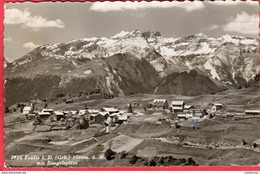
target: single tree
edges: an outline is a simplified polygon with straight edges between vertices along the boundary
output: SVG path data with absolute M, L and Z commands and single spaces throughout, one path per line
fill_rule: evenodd
M 245 140 L 243 138 L 242 140 L 242 144 L 245 145 L 247 144 Z
M 135 155 L 133 155 L 129 160 L 130 165 L 131 164 L 135 164 L 139 158 Z
M 115 158 L 115 156 L 116 152 L 112 151 L 111 149 L 107 149 L 104 154 L 104 156 L 105 156 L 107 160 L 111 160 Z
M 167 100 L 166 101 L 163 105 L 163 109 L 168 109 L 169 106 Z
M 128 113 L 133 113 L 133 111 L 132 104 L 130 102 L 128 109 Z

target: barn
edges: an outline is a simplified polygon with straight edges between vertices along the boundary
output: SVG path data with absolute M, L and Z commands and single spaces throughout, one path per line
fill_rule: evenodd
M 253 110 L 245 110 L 245 114 L 247 115 L 254 116 L 259 116 L 260 114 L 260 109 L 257 109 Z
M 182 112 L 184 109 L 185 102 L 183 101 L 172 101 L 171 104 L 171 106 L 170 106 L 173 112 Z
M 165 99 L 154 99 L 153 102 L 153 106 L 158 109 L 161 110 L 163 109 L 167 109 L 168 107 L 168 101 Z
M 49 112 L 44 112 L 42 111 L 37 114 L 39 115 L 41 119 L 45 119 L 49 118 L 50 115 L 51 117 L 51 113 Z
M 31 113 L 33 112 L 31 111 L 33 111 L 31 106 L 25 106 L 23 109 L 23 114 L 27 115 Z

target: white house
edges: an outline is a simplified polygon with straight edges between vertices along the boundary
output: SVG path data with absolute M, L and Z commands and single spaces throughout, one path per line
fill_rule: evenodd
M 185 113 L 179 113 L 178 112 L 177 117 L 181 119 L 181 118 L 185 118 L 186 119 L 187 118 Z
M 31 113 L 32 111 L 32 107 L 30 106 L 25 106 L 23 109 L 23 114 L 27 115 Z
M 200 109 L 195 109 L 191 112 L 193 112 L 193 117 L 196 118 L 201 118 L 202 116 L 202 110 Z
M 164 106 L 166 103 L 168 108 L 167 100 L 165 99 L 154 99 L 153 102 L 153 106 L 158 108 L 159 109 L 164 109 Z
M 44 110 L 43 108 L 41 112 L 46 112 L 53 113 L 55 111 L 52 109 L 44 108 Z
M 253 142 L 254 151 L 259 152 L 260 152 L 260 139 L 258 139 Z
M 256 144 L 258 149 L 259 147 L 260 149 L 260 139 L 258 139 L 254 141 L 253 144 Z
M 119 115 L 121 116 L 117 116 L 119 117 L 117 118 L 119 123 L 122 123 L 128 120 L 128 116 L 126 115 Z
M 182 118 L 188 119 L 193 117 L 193 113 L 177 113 L 177 117 L 181 119 Z
M 69 112 L 73 115 L 75 115 L 79 112 L 77 111 L 72 110 L 72 111 Z
M 61 118 L 65 118 L 65 114 L 61 111 L 54 111 L 54 113 L 56 116 L 56 120 L 60 120 Z
M 259 115 L 260 117 L 260 109 L 256 109 L 254 110 L 245 110 L 245 114 L 248 115 L 255 115 L 255 116 Z
M 187 113 L 186 114 L 186 118 L 192 118 L 193 117 L 193 113 L 189 112 Z
M 220 103 L 213 103 L 211 110 L 211 112 L 217 112 L 215 111 L 219 110 L 223 108 L 223 105 Z
M 99 112 L 100 115 L 104 117 L 104 119 L 107 119 L 109 117 L 109 113 L 107 112 Z
M 91 114 L 98 114 L 99 112 L 99 110 L 95 109 L 88 109 L 87 111 Z
M 51 114 L 50 112 L 44 112 L 42 111 L 37 114 L 41 117 L 40 118 L 44 119 L 42 118 L 47 118 L 52 115 Z
M 61 111 L 54 111 L 54 114 L 58 116 L 64 116 L 64 113 Z
M 86 109 L 80 109 L 78 115 L 81 116 L 79 115 L 83 115 L 88 111 Z
M 106 112 L 110 113 L 109 114 L 117 113 L 120 111 L 118 109 L 110 107 L 103 107 L 101 110 L 101 111 Z
M 171 104 L 171 106 L 170 106 L 173 111 L 176 112 L 182 112 L 184 108 L 185 102 L 183 101 L 172 101 Z
M 121 115 L 118 113 L 113 113 L 109 115 L 111 116 L 109 117 L 117 117 Z
M 164 103 L 168 100 L 164 99 L 155 99 L 154 98 L 153 103 L 160 103 L 160 102 Z
M 192 105 L 184 105 L 184 110 L 188 110 L 187 111 L 195 107 Z

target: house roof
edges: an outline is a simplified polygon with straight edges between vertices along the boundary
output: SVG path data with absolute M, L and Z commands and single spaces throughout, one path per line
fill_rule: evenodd
M 115 108 L 105 107 L 102 109 L 105 110 L 107 112 L 118 112 L 119 110 Z
M 42 112 L 53 112 L 55 110 L 51 109 L 46 108 L 42 109 Z
M 77 113 L 77 111 L 70 111 L 73 115 Z
M 88 112 L 91 113 L 99 113 L 99 110 L 93 109 L 88 109 Z
M 87 110 L 85 110 L 81 109 L 80 111 L 79 109 L 79 115 L 84 115 L 85 114 Z
M 191 108 L 193 106 L 191 105 L 184 105 L 184 108 L 187 109 Z
M 119 111 L 120 114 L 122 114 L 126 113 L 126 111 Z
M 164 99 L 154 99 L 153 101 L 154 103 L 159 102 L 163 102 L 164 103 L 168 100 Z
M 182 113 L 178 113 L 177 116 L 180 117 L 186 117 L 186 114 Z
M 120 114 L 116 113 L 112 113 L 114 114 L 109 115 L 113 117 L 114 116 L 118 116 Z
M 123 116 L 119 116 L 118 119 L 119 120 L 127 120 L 129 118 L 125 115 L 121 115 Z
M 257 110 L 245 110 L 245 113 L 249 113 L 260 114 L 260 109 L 255 109 Z
M 50 112 L 39 112 L 38 115 L 51 115 Z
M 60 111 L 55 111 L 53 112 L 57 115 L 62 115 L 63 117 L 64 113 Z
M 194 116 L 193 115 L 192 120 L 200 120 L 200 117 L 198 116 Z
M 260 139 L 258 139 L 253 142 L 253 143 L 260 144 Z
M 174 110 L 181 109 L 183 108 L 180 106 L 174 106 L 170 108 L 174 109 L 172 110 L 176 109 Z
M 31 107 L 29 106 L 25 106 L 23 109 L 23 111 L 30 111 L 31 109 Z
M 94 114 L 91 114 L 89 115 L 95 117 L 100 114 L 96 113 L 92 113 Z
M 171 105 L 183 105 L 184 103 L 184 101 L 172 101 Z
M 99 114 L 103 116 L 108 115 L 110 114 L 107 112 L 99 112 Z

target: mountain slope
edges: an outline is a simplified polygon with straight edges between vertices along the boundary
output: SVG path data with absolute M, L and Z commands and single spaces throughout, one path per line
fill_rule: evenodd
M 224 89 L 229 89 L 247 86 L 250 81 L 258 74 L 258 44 L 257 39 L 226 35 L 218 38 L 213 38 L 200 34 L 179 38 L 165 38 L 158 32 L 142 32 L 135 30 L 130 32 L 121 32 L 110 38 L 85 38 L 65 43 L 42 45 L 32 51 L 21 58 L 13 62 L 8 64 L 5 70 L 6 85 L 6 100 L 8 104 L 12 104 L 18 101 L 28 101 L 33 98 L 51 98 L 55 99 L 57 95 L 64 94 L 92 93 L 97 90 L 103 96 L 111 95 L 116 96 L 128 95 L 132 93 L 147 93 L 154 92 L 155 88 L 157 93 L 172 93 L 186 95 L 198 95 L 206 93 L 218 92 Z
M 193 96 L 212 93 L 216 93 L 221 91 L 224 89 L 223 88 L 214 83 L 210 78 L 204 75 L 200 74 L 195 70 L 189 71 L 191 72 L 174 73 L 167 75 L 159 84 L 155 90 L 155 93 L 162 94 L 171 94 L 184 95 Z
M 188 71 L 198 69 L 210 77 L 219 81 L 230 88 L 235 88 L 239 86 L 244 86 L 253 76 L 257 74 L 259 69 L 258 66 L 258 43 L 257 39 L 225 35 L 219 38 L 214 38 L 208 37 L 200 33 L 195 35 L 175 39 L 171 38 L 155 37 L 153 35 L 148 38 L 148 42 L 164 57 L 168 65 L 166 70 L 166 74 L 169 74 L 173 72 L 178 72 L 186 70 Z
M 50 70 L 45 73 L 37 69 L 43 64 L 45 70 L 48 70 L 49 61 L 43 63 L 42 61 L 36 63 L 34 62 L 23 65 L 26 67 L 18 67 L 27 70 L 35 69 L 36 73 L 32 73 L 27 76 L 23 74 L 17 75 L 7 76 L 5 85 L 6 89 L 5 97 L 6 99 L 6 105 L 10 105 L 17 102 L 28 101 L 32 99 L 56 99 L 58 95 L 84 94 L 92 94 L 97 92 L 105 97 L 109 95 L 117 96 L 128 95 L 132 93 L 137 93 L 152 92 L 153 90 L 161 79 L 159 75 L 152 65 L 144 59 L 140 59 L 128 54 L 117 54 L 108 58 L 89 61 L 81 65 L 76 68 L 70 67 L 71 70 L 67 71 L 64 67 L 58 74 L 58 69 L 54 69 L 52 73 Z M 58 66 L 65 66 L 61 64 Z M 53 63 L 49 66 L 52 67 Z M 8 68 L 6 72 L 8 74 Z M 26 74 L 26 71 L 22 72 Z

